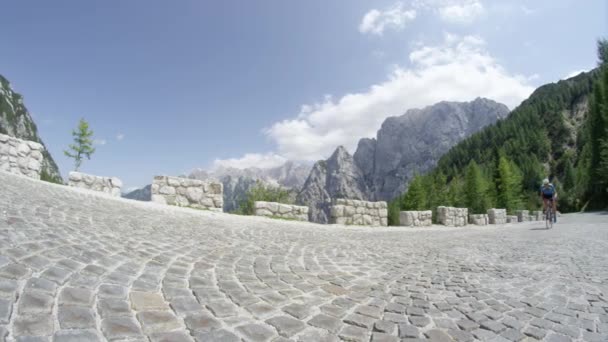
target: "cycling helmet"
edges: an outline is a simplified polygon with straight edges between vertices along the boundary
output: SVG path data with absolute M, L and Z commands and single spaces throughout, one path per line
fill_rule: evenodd
M 543 181 L 543 185 L 545 185 L 549 184 L 549 181 L 546 177 Z

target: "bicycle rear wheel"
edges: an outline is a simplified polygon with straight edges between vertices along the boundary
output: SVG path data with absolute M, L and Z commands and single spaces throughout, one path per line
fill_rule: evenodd
M 553 211 L 551 207 L 548 207 L 546 211 L 546 227 L 547 229 L 551 229 L 553 226 Z

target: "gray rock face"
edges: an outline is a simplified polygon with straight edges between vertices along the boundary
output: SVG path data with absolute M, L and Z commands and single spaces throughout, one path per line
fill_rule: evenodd
M 0 134 L 4 134 L 24 140 L 37 142 L 43 145 L 45 148 L 41 150 L 43 157 L 41 168 L 41 173 L 50 176 L 61 183 L 62 179 L 57 166 L 38 134 L 37 127 L 27 109 L 23 103 L 23 99 L 21 95 L 13 91 L 8 80 L 0 74 Z
M 143 188 L 134 190 L 126 194 L 123 194 L 122 197 L 124 198 L 142 201 L 151 201 L 151 184 L 144 186 Z
M 458 142 L 487 126 L 508 115 L 509 111 L 506 106 L 491 100 L 479 98 L 471 102 L 441 102 L 423 109 L 413 109 L 398 117 L 390 117 L 385 120 L 377 134 L 377 139 L 362 138 L 354 155 L 354 159 L 357 165 L 364 174 L 364 178 L 370 191 L 368 198 L 375 200 L 390 200 L 407 190 L 407 183 L 415 173 L 425 173 L 435 166 L 439 158 Z
M 224 185 L 224 210 L 229 212 L 237 209 L 242 200 L 244 200 L 249 189 L 255 185 L 257 180 L 269 185 L 280 187 L 292 190 L 295 201 L 295 193 L 301 189 L 310 171 L 310 167 L 290 161 L 278 167 L 263 169 L 254 167 L 241 169 L 226 167 L 222 167 L 210 172 L 203 170 L 195 170 L 187 177 L 203 180 L 218 180 Z
M 339 146 L 328 160 L 324 161 L 320 161 L 315 164 L 304 186 L 297 197 L 296 202 L 302 205 L 306 205 L 310 208 L 309 215 L 311 221 L 321 223 L 328 223 L 330 216 L 330 208 L 332 199 L 341 198 L 348 199 L 367 200 L 367 195 L 369 191 L 364 180 L 364 174 L 355 163 L 353 158 L 344 147 Z

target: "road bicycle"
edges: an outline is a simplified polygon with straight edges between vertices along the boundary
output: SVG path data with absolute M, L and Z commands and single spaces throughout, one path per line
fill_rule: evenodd
M 546 227 L 547 229 L 551 229 L 553 227 L 554 217 L 555 214 L 553 210 L 553 200 L 548 200 L 547 203 L 545 211 L 545 217 Z

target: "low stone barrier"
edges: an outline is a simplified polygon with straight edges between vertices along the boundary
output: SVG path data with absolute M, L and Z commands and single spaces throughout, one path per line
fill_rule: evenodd
M 207 209 L 213 211 L 223 211 L 223 187 L 222 183 L 216 182 L 210 182 L 192 179 L 166 176 L 155 176 L 151 188 L 151 200 L 154 202 L 171 205 L 190 207 L 200 209 Z
M 489 218 L 487 214 L 470 214 L 469 217 L 469 223 L 474 225 L 485 226 L 489 224 Z
M 516 210 L 516 214 L 518 218 L 518 222 L 526 222 L 530 220 L 529 210 Z
M 503 224 L 507 223 L 507 214 L 506 209 L 499 209 L 493 208 L 488 210 L 487 212 L 489 220 L 489 224 Z
M 516 215 L 509 215 L 506 217 L 507 223 L 516 223 L 520 222 L 518 220 L 518 216 Z
M 44 148 L 42 145 L 36 142 L 23 140 L 6 135 L 0 133 L 0 170 L 29 177 L 36 179 L 40 179 L 40 174 L 43 157 L 42 152 Z
M 279 218 L 290 219 L 301 221 L 308 221 L 308 214 L 309 208 L 306 206 L 300 206 L 280 203 L 272 202 L 258 201 L 254 201 L 255 214 L 256 216 L 277 217 Z
M 443 225 L 450 226 L 465 226 L 468 221 L 468 208 L 458 208 L 441 206 L 437 208 L 437 212 L 438 222 Z
M 432 226 L 432 211 L 428 210 L 429 211 L 401 211 L 399 217 L 399 225 L 402 226 L 414 227 L 423 226 Z
M 122 184 L 121 180 L 115 177 L 103 177 L 73 171 L 69 173 L 68 186 L 96 191 L 112 195 L 113 196 L 120 197 Z
M 533 211 L 530 213 L 531 219 L 531 221 L 543 221 L 544 219 L 543 211 Z
M 388 225 L 388 216 L 387 203 L 383 201 L 377 202 L 371 202 L 358 200 L 342 199 L 336 199 L 332 204 L 330 210 L 331 215 L 330 219 L 330 223 L 338 224 L 353 225 L 386 226 Z

